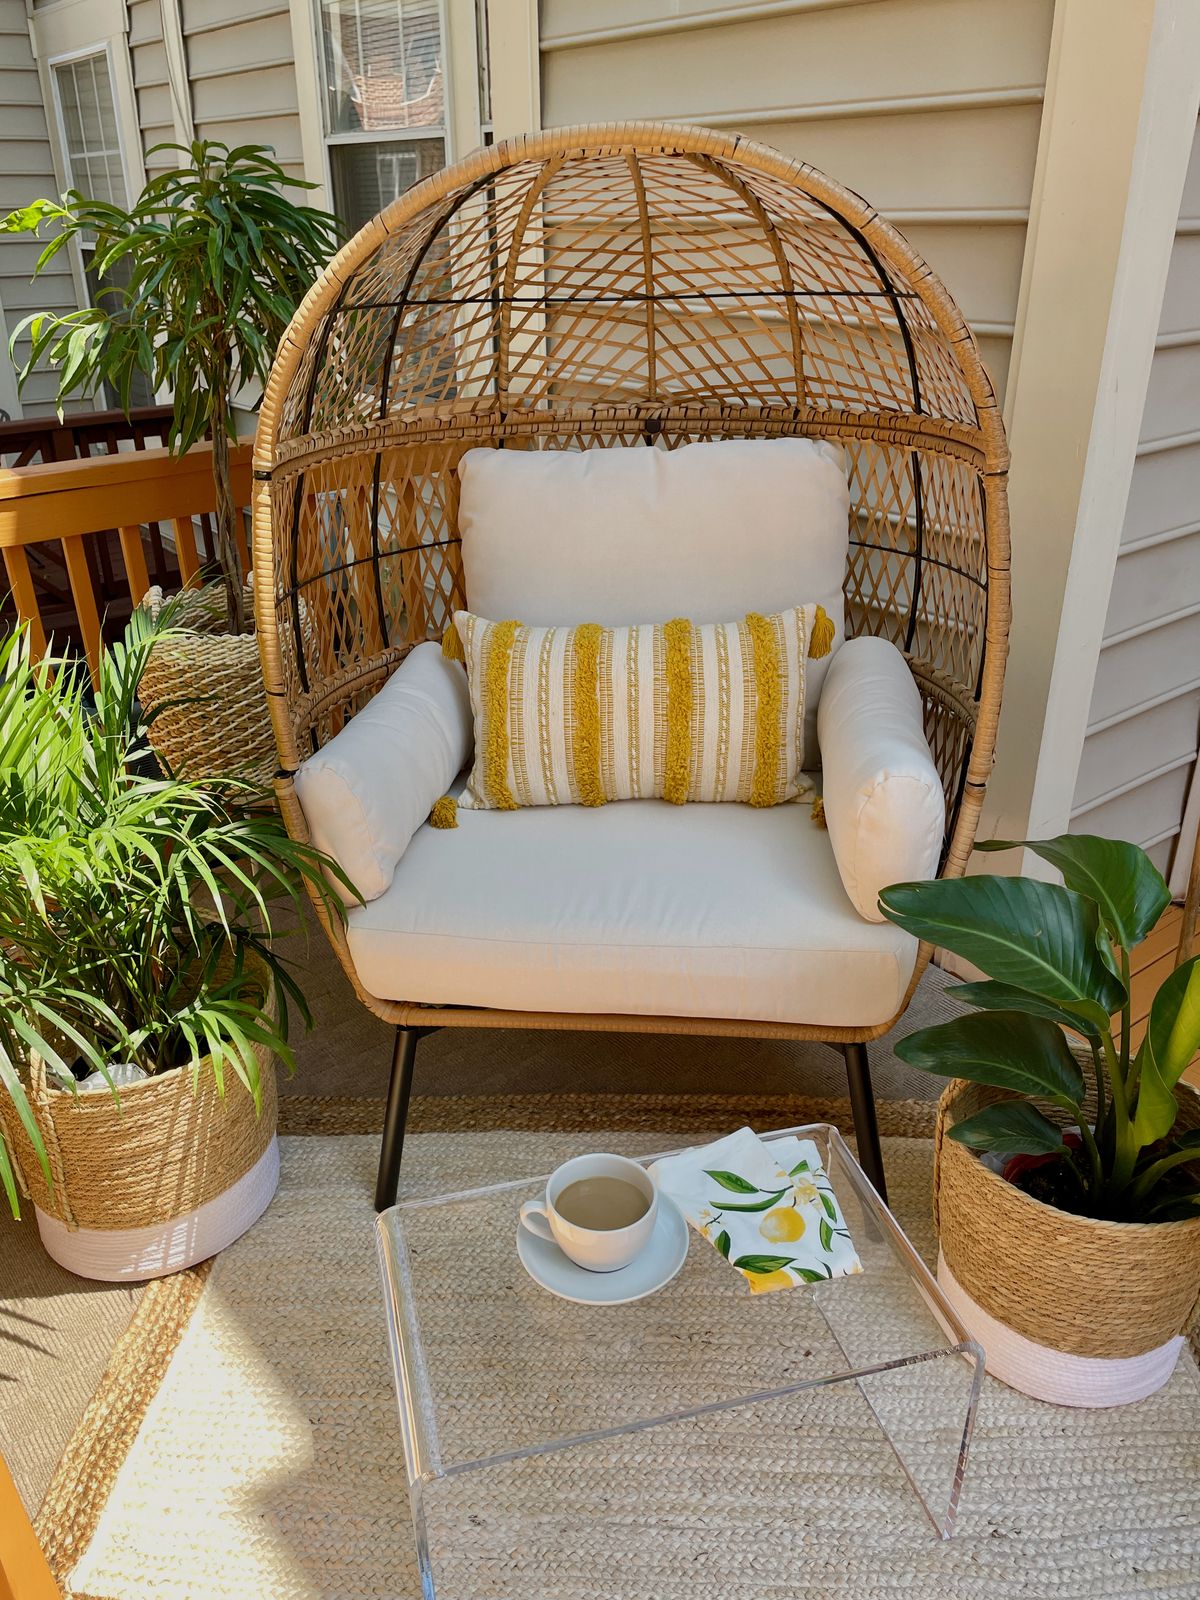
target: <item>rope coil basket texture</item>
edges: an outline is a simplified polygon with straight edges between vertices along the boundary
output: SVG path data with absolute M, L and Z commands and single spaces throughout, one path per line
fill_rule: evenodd
M 841 444 L 851 491 L 850 553 L 845 585 L 847 633 L 884 636 L 904 652 L 924 699 L 926 733 L 945 788 L 948 819 L 942 870 L 960 874 L 970 851 L 992 760 L 1009 627 L 1007 449 L 994 391 L 966 322 L 930 267 L 863 199 L 815 170 L 737 136 L 690 127 L 632 123 L 548 130 L 489 146 L 405 193 L 342 249 L 309 293 L 282 342 L 262 406 L 255 448 L 254 558 L 258 637 L 282 772 L 275 789 L 284 821 L 297 838 L 308 836 L 290 774 L 368 702 L 414 643 L 443 637 L 454 610 L 468 606 L 458 534 L 458 460 L 474 446 L 529 450 L 659 448 L 715 439 L 825 438 Z M 358 983 L 342 930 L 325 924 L 361 1000 L 391 1022 L 420 1022 L 415 1008 L 369 996 Z M 465 1009 L 443 1008 L 442 1021 L 479 1025 Z M 831 1037 L 797 1023 L 785 1035 Z M 841 1030 L 846 1038 L 874 1038 L 877 1029 Z
M 1008 1097 L 1003 1092 L 954 1080 L 940 1099 L 935 1137 L 935 1208 L 943 1257 L 958 1283 L 987 1314 L 1034 1343 L 1076 1356 L 1120 1359 L 1145 1355 L 1184 1331 L 1200 1297 L 1200 1218 L 1145 1224 L 1101 1221 L 1064 1212 L 1033 1198 L 986 1167 L 972 1151 L 945 1135 L 952 1125 L 988 1105 Z M 1178 1131 L 1200 1128 L 1200 1094 L 1182 1084 L 1176 1091 L 1180 1109 Z
M 139 697 L 146 714 L 157 712 L 148 734 L 152 747 L 174 775 L 201 780 L 234 776 L 268 793 L 278 764 L 254 633 L 237 636 L 227 634 L 223 588 L 214 584 L 181 593 L 174 623 L 177 632 L 154 646 L 139 684 Z M 154 587 L 142 603 L 155 619 L 166 602 L 160 588 Z M 253 616 L 252 589 L 245 590 L 247 616 Z
M 119 1089 L 119 1104 L 109 1089 L 76 1093 L 53 1086 L 40 1059 L 32 1060 L 28 1073 L 30 1107 L 47 1152 L 54 1184 L 48 1185 L 29 1138 L 8 1096 L 0 1097 L 0 1114 L 23 1188 L 39 1211 L 70 1229 L 148 1229 L 194 1211 L 224 1194 L 261 1160 L 276 1134 L 277 1092 L 273 1054 L 254 1045 L 261 1081 L 261 1114 L 256 1113 L 252 1095 L 231 1070 L 226 1068 L 224 1094 L 219 1092 L 210 1060 L 180 1067 Z

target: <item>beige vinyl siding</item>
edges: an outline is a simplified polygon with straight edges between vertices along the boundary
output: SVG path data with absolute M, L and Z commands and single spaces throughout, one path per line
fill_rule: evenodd
M 166 53 L 163 41 L 162 20 L 159 0 L 130 0 L 128 9 L 129 23 L 128 37 L 139 124 L 147 178 L 155 176 L 176 163 L 171 151 L 159 150 L 151 157 L 150 152 L 157 145 L 176 142 L 177 135 Z
M 40 85 L 32 50 L 23 0 L 0 0 L 0 216 L 40 196 L 55 196 L 58 191 Z M 32 310 L 68 311 L 76 308 L 75 284 L 64 252 L 51 269 L 34 284 L 30 280 L 41 247 L 26 237 L 0 235 L 0 307 L 9 333 Z M 21 400 L 22 412 L 29 416 L 53 413 L 55 384 L 50 372 L 35 372 L 26 385 Z M 0 361 L 8 362 L 7 348 L 0 350 Z
M 1164 872 L 1175 852 L 1200 741 L 1200 132 L 1198 128 L 1173 249 L 1116 568 L 1073 809 L 1072 830 L 1126 837 L 1146 847 Z
M 734 128 L 818 167 L 869 198 L 933 264 L 961 303 L 1001 393 L 1007 376 L 1031 193 L 1053 11 L 1051 0 L 796 0 L 793 5 L 746 0 L 569 0 L 542 0 L 542 119 L 547 126 L 642 116 Z M 722 20 L 714 26 L 704 14 L 716 8 Z
M 292 176 L 303 178 L 303 157 L 290 14 L 287 3 L 244 4 L 242 0 L 180 0 L 197 136 L 222 140 L 231 145 L 254 142 L 273 145 L 278 160 Z M 310 115 L 319 116 L 319 107 L 311 107 Z

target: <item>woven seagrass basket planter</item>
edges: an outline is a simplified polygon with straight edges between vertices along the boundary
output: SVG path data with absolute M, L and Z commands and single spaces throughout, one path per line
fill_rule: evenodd
M 951 1126 L 985 1106 L 1010 1097 L 996 1090 L 955 1080 L 941 1096 L 936 1130 L 935 1207 L 939 1233 L 938 1280 L 971 1333 L 985 1347 L 988 1373 L 1033 1397 L 1082 1407 L 1115 1405 L 1146 1397 L 1169 1379 L 1200 1300 L 1200 1217 L 1174 1222 L 1140 1224 L 1100 1221 L 1063 1212 L 1028 1195 L 985 1166 L 978 1156 L 945 1134 Z M 1200 1128 L 1200 1094 L 1180 1084 L 1178 1131 Z
M 149 730 L 150 743 L 163 763 L 175 775 L 197 780 L 236 777 L 269 795 L 277 761 L 255 633 L 234 636 L 226 632 L 224 592 L 219 584 L 183 592 L 175 618 L 175 633 L 155 646 L 139 685 L 139 696 L 145 713 L 156 713 Z M 155 587 L 142 603 L 156 617 L 164 604 L 163 592 Z M 252 590 L 246 587 L 246 616 L 253 626 Z
M 138 1281 L 180 1270 L 217 1253 L 246 1231 L 267 1207 L 278 1183 L 277 1098 L 274 1056 L 255 1046 L 261 1081 L 261 1113 L 256 1112 L 253 1096 L 228 1067 L 222 1095 L 208 1059 L 120 1088 L 119 1103 L 108 1089 L 73 1094 L 52 1084 L 41 1061 L 34 1058 L 28 1073 L 29 1102 L 48 1155 L 54 1186 L 49 1186 L 29 1138 L 7 1096 L 0 1097 L 0 1116 L 24 1192 L 32 1200 L 42 1242 L 52 1258 L 77 1275 L 108 1281 Z

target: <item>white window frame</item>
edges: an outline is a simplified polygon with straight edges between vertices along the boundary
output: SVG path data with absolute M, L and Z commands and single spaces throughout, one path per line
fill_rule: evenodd
M 79 187 L 71 170 L 64 110 L 60 93 L 58 73 L 60 68 L 100 58 L 104 60 L 112 93 L 117 139 L 117 150 L 124 189 L 123 204 L 127 207 L 140 191 L 142 185 L 134 182 L 129 160 L 128 143 L 122 128 L 114 53 L 111 40 L 102 40 L 87 46 L 54 55 L 47 62 L 56 132 L 61 154 L 61 165 L 64 187 Z
M 494 126 L 496 138 L 536 130 L 540 125 L 540 100 L 537 63 L 538 0 L 486 0 L 491 49 L 490 80 L 493 120 L 485 126 L 480 117 L 478 43 L 474 0 L 438 0 L 442 32 L 445 117 L 442 133 L 448 165 L 481 145 Z M 333 190 L 329 151 L 333 143 L 411 141 L 415 136 L 407 130 L 365 130 L 339 134 L 326 134 L 326 104 L 318 0 L 289 0 L 306 180 L 316 185 L 311 202 L 331 210 Z
M 451 64 L 451 53 L 458 48 L 457 33 L 451 30 L 449 13 L 454 0 L 436 0 L 442 51 L 444 121 L 441 125 L 411 129 L 366 129 L 335 132 L 329 130 L 327 124 L 329 114 L 325 80 L 324 46 L 320 31 L 321 0 L 308 0 L 317 70 L 319 128 L 321 132 L 322 181 L 331 209 L 334 192 L 331 150 L 335 145 L 369 144 L 376 145 L 392 144 L 411 145 L 420 141 L 440 139 L 443 145 L 447 165 L 458 158 L 455 148 L 456 112 L 459 95 L 459 73 Z
M 55 68 L 102 53 L 106 59 L 113 96 L 121 168 L 125 183 L 127 204 L 140 193 L 145 183 L 145 170 L 123 0 L 62 0 L 58 3 L 38 6 L 31 16 L 31 36 L 35 52 L 44 104 L 50 112 L 47 122 L 55 175 L 60 191 L 73 187 Z M 76 241 L 68 252 L 78 307 L 91 304 L 81 249 Z

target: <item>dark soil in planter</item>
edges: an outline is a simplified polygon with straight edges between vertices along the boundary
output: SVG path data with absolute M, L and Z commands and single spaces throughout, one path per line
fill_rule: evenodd
M 1024 1193 L 1041 1202 L 1068 1213 L 1086 1215 L 1086 1207 L 1080 1203 L 1086 1198 L 1080 1180 L 1072 1176 L 1065 1162 L 1060 1159 L 1030 1171 L 1026 1171 L 1009 1180 Z
M 1038 1201 L 1070 1214 L 1087 1215 L 1085 1183 L 1086 1179 L 1082 1161 L 1082 1142 L 1078 1132 L 1067 1132 L 1063 1139 L 1073 1153 L 1069 1159 L 1055 1155 L 1033 1156 L 1014 1156 L 1005 1165 L 1003 1173 L 1005 1180 Z

